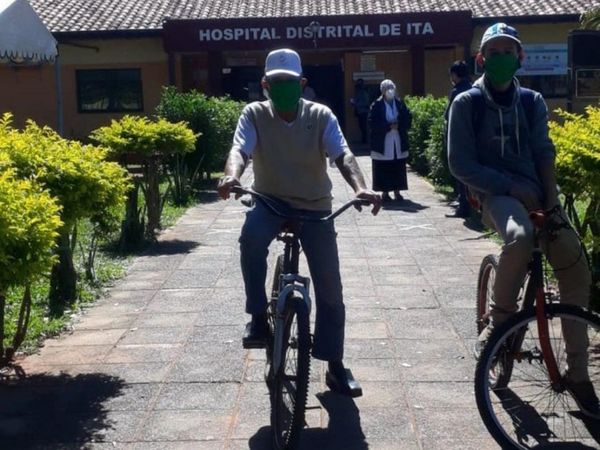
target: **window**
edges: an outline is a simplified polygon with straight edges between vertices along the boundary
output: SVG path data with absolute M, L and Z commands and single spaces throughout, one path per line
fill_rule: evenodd
M 90 112 L 120 112 L 143 111 L 143 96 L 140 69 L 108 69 L 104 70 L 76 70 L 78 111 L 83 113 Z
M 522 86 L 538 91 L 542 94 L 544 98 L 556 98 L 567 97 L 568 91 L 568 86 L 567 75 L 543 75 L 539 76 L 535 75 L 533 76 L 517 76 Z

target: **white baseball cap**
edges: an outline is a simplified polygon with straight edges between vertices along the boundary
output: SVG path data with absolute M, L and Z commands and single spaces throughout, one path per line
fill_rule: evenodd
M 296 77 L 300 77 L 302 74 L 302 70 L 300 57 L 297 52 L 293 51 L 294 50 L 284 48 L 271 51 L 267 56 L 265 64 L 265 76 L 270 77 L 276 75 L 290 75 Z

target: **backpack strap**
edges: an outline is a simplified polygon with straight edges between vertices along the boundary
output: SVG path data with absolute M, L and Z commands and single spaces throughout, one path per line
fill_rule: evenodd
M 472 87 L 467 91 L 471 98 L 472 112 L 472 122 L 475 135 L 477 135 L 483 120 L 485 113 L 485 103 L 481 89 L 477 87 Z
M 529 129 L 531 129 L 533 124 L 534 116 L 534 109 L 535 91 L 527 88 L 519 87 L 519 92 L 520 102 L 523 108 L 527 121 Z
M 472 121 L 475 134 L 477 135 L 485 115 L 485 101 L 481 89 L 477 87 L 472 87 L 468 92 L 472 100 Z M 529 130 L 532 128 L 534 117 L 534 113 L 535 91 L 523 87 L 519 87 L 519 92 L 520 102 L 523 108 L 527 121 Z

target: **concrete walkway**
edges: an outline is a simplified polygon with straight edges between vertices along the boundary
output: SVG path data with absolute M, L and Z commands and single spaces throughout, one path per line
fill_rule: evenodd
M 242 350 L 240 338 L 246 321 L 237 240 L 244 217 L 244 207 L 237 201 L 220 202 L 213 198 L 187 212 L 174 228 L 165 231 L 153 253 L 135 259 L 126 277 L 111 290 L 110 296 L 88 310 L 78 321 L 72 334 L 47 341 L 41 352 L 22 361 L 28 378 L 0 386 L 0 447 L 8 449 L 33 448 L 152 449 L 269 449 L 269 400 L 263 378 L 264 352 Z M 341 216 L 337 223 L 347 314 L 346 362 L 363 385 L 364 396 L 354 401 L 327 392 L 324 382 L 324 364 L 313 360 L 311 392 L 302 449 L 445 449 L 497 449 L 484 428 L 475 406 L 472 378 L 475 364 L 469 352 L 475 335 L 474 304 L 476 278 L 480 260 L 485 254 L 497 251 L 497 246 L 463 225 L 463 220 L 444 217 L 451 211 L 428 183 L 410 174 L 407 200 L 382 211 L 377 217 L 352 210 Z M 350 191 L 336 170 L 332 171 L 337 205 L 350 198 Z M 360 156 L 359 160 L 370 179 L 370 159 Z

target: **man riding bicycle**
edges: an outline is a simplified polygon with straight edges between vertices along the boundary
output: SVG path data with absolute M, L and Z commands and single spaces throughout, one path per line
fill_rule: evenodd
M 518 81 L 514 76 L 525 56 L 517 30 L 503 23 L 498 23 L 485 30 L 476 62 L 484 68 L 484 75 L 474 83 L 474 88 L 459 95 L 452 103 L 449 116 L 448 147 L 449 167 L 454 176 L 468 187 L 481 206 L 483 221 L 497 230 L 504 242 L 498 264 L 490 309 L 490 323 L 479 336 L 476 352 L 483 348 L 494 326 L 498 326 L 517 310 L 518 293 L 526 273 L 533 246 L 533 226 L 528 215 L 529 211 L 540 209 L 558 211 L 558 216 L 564 218 L 565 214 L 559 204 L 555 173 L 555 150 L 548 134 L 548 111 L 541 94 L 521 88 Z M 542 238 L 542 248 L 557 277 L 562 302 L 586 307 L 589 303 L 591 276 L 581 244 L 571 227 L 560 229 L 556 238 Z M 568 368 L 564 378 L 566 387 L 573 396 L 582 412 L 600 419 L 599 402 L 588 375 L 587 330 L 575 324 L 563 324 L 567 355 Z
M 252 156 L 254 177 L 253 190 L 280 200 L 299 215 L 317 218 L 330 215 L 332 204 L 332 184 L 327 174 L 327 160 L 335 163 L 358 197 L 374 204 L 372 214 L 377 214 L 381 203 L 380 197 L 366 187 L 362 172 L 341 131 L 336 117 L 328 107 L 301 98 L 302 89 L 307 80 L 303 78 L 300 57 L 294 50 L 280 49 L 268 53 L 262 85 L 268 100 L 247 105 L 240 116 L 232 145 L 218 189 L 221 198 L 228 199 L 232 187 L 240 184 L 240 178 Z M 332 222 L 304 222 L 300 231 L 300 239 L 314 283 L 316 310 L 313 356 L 328 362 L 327 384 L 331 389 L 351 396 L 350 380 L 342 362 L 345 318 L 335 229 Z M 252 315 L 251 322 L 247 325 L 243 343 L 256 347 L 265 344 L 268 331 L 266 311 L 267 301 L 265 287 L 268 247 L 280 231 L 281 219 L 268 210 L 260 201 L 247 214 L 240 237 L 241 265 L 246 294 L 246 312 Z

